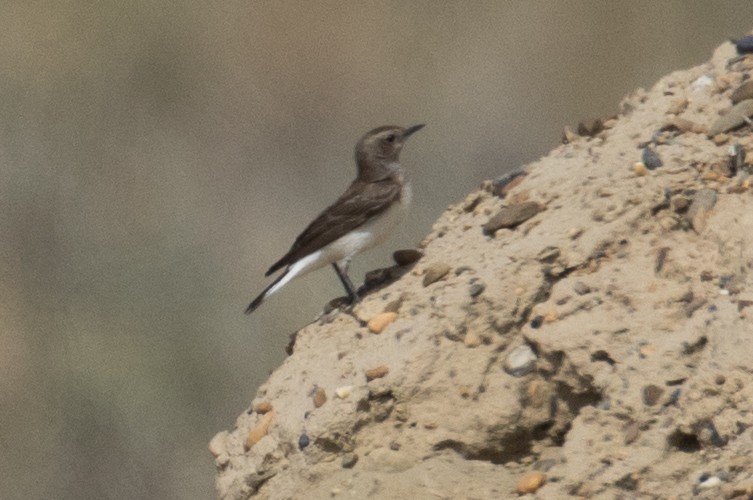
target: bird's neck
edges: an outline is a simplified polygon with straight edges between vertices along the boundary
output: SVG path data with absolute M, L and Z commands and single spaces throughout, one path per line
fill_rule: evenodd
M 402 184 L 404 177 L 404 172 L 399 161 L 372 161 L 370 162 L 359 162 L 358 167 L 358 179 L 364 182 L 378 182 L 391 179 Z

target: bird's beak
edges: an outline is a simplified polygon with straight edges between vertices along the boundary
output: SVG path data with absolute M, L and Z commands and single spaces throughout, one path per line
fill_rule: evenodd
M 419 130 L 425 126 L 425 124 L 419 124 L 417 125 L 411 126 L 404 130 L 403 137 L 402 135 L 403 140 L 407 139 L 408 137 Z

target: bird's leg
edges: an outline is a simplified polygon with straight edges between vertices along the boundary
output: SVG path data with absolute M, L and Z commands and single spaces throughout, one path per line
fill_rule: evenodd
M 345 289 L 351 301 L 351 305 L 353 305 L 360 301 L 356 289 L 347 274 L 347 262 L 346 262 L 343 269 L 336 263 L 332 263 L 332 265 L 339 278 Z

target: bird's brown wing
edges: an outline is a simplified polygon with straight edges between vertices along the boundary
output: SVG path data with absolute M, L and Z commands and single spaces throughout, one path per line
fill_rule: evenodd
M 353 182 L 341 197 L 318 216 L 297 238 L 289 251 L 267 271 L 266 277 L 284 267 L 292 264 L 304 257 L 316 251 L 362 225 L 375 216 L 387 210 L 391 205 L 399 199 L 402 186 L 391 179 L 382 181 L 367 183 L 357 180 Z

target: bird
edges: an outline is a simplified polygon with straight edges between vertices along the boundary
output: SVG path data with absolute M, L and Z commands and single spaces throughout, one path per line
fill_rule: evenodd
M 297 237 L 288 252 L 269 268 L 264 276 L 269 276 L 284 268 L 282 273 L 253 300 L 245 311 L 246 315 L 252 313 L 270 296 L 278 291 L 295 278 L 325 266 L 331 264 L 349 297 L 351 305 L 360 300 L 355 288 L 347 273 L 350 262 L 354 256 L 383 242 L 402 217 L 411 200 L 411 187 L 399 159 L 400 153 L 407 139 L 426 125 L 403 127 L 391 125 L 374 128 L 359 138 L 355 148 L 357 176 L 341 196 L 317 216 Z

